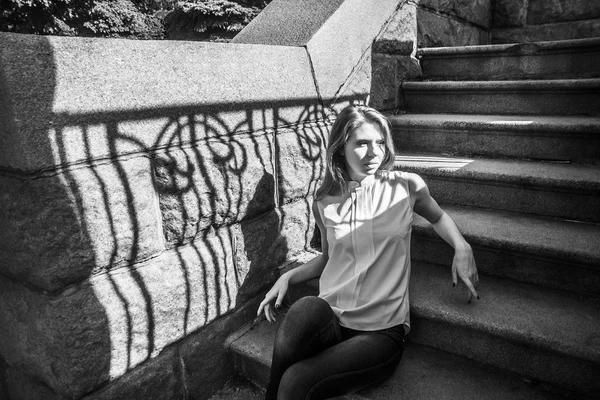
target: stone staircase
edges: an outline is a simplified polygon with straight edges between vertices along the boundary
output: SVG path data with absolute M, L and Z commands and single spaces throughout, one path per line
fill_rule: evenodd
M 391 116 L 398 153 L 396 168 L 417 173 L 427 181 L 433 196 L 456 222 L 474 249 L 481 279 L 480 299 L 468 305 L 465 287 L 452 288 L 450 268 L 452 249 L 441 241 L 423 218 L 415 219 L 412 250 L 413 270 L 410 287 L 412 328 L 401 365 L 388 381 L 345 398 L 352 399 L 519 399 L 600 398 L 600 174 L 600 39 L 593 38 L 555 42 L 423 49 L 419 51 L 424 81 L 404 82 L 400 89 L 404 114 Z M 267 383 L 275 325 L 258 322 L 233 335 L 228 342 L 236 366 L 242 375 L 261 386 Z M 294 288 L 288 300 L 317 292 L 316 280 Z M 241 391 L 235 396 L 216 394 L 215 399 L 260 398 L 260 394 Z

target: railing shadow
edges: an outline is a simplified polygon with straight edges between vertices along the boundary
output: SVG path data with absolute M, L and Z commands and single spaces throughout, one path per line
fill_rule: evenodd
M 21 119 L 21 130 L 35 131 L 35 152 L 43 168 L 26 172 L 0 167 L 0 181 L 4 195 L 0 218 L 14 234 L 0 233 L 7 262 L 1 272 L 8 282 L 2 296 L 16 304 L 5 319 L 9 323 L 19 320 L 15 328 L 2 329 L 7 345 L 0 347 L 8 367 L 7 385 L 14 390 L 23 379 L 38 382 L 39 390 L 51 390 L 65 397 L 80 397 L 147 361 L 254 297 L 276 279 L 276 267 L 292 255 L 308 248 L 316 233 L 311 211 L 312 197 L 322 176 L 325 143 L 331 120 L 318 97 L 229 103 L 208 103 L 71 114 L 53 111 L 56 74 L 51 45 L 42 41 L 31 55 L 37 61 L 30 69 L 0 65 L 1 131 L 14 133 L 15 121 Z M 6 88 L 15 81 L 31 92 L 30 102 L 15 101 L 25 109 L 15 110 Z

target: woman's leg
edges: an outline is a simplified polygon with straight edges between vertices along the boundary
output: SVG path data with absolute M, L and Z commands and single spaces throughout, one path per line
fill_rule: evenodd
M 386 379 L 392 374 L 400 361 L 403 350 L 403 339 L 397 340 L 385 334 L 368 332 L 359 334 L 332 346 L 311 357 L 296 363 L 286 370 L 281 380 L 277 400 L 313 400 L 324 399 L 356 391 Z
M 296 301 L 290 308 L 281 322 L 276 333 L 270 379 L 267 389 L 266 400 L 276 399 L 281 378 L 290 366 L 313 355 L 326 348 L 340 342 L 341 338 L 339 325 L 335 315 L 326 301 L 317 297 L 309 296 Z

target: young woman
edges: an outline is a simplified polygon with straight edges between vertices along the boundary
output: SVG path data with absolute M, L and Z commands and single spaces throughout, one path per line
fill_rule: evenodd
M 452 267 L 452 278 L 454 287 L 459 276 L 469 289 L 469 302 L 472 296 L 479 298 L 474 286 L 478 284 L 478 275 L 471 247 L 464 239 L 453 221 L 432 198 L 424 181 L 416 174 L 393 171 L 394 153 L 389 121 L 374 109 L 364 106 L 349 106 L 340 113 L 331 130 L 326 157 L 326 174 L 313 205 L 313 212 L 321 234 L 322 254 L 303 265 L 282 275 L 267 294 L 258 309 L 258 316 L 263 312 L 270 323 L 276 319 L 270 302 L 275 301 L 274 307 L 279 308 L 290 285 L 320 276 L 319 295 L 302 298 L 292 305 L 281 322 L 276 334 L 271 372 L 266 398 L 283 400 L 298 399 L 324 399 L 355 391 L 389 377 L 397 366 L 403 353 L 404 337 L 410 328 L 408 288 L 410 275 L 410 235 L 414 212 L 426 218 L 440 236 L 455 249 Z

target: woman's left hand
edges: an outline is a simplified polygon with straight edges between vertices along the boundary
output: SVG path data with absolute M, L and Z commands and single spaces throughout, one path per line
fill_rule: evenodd
M 459 276 L 469 290 L 468 302 L 470 303 L 473 297 L 480 299 L 475 287 L 479 284 L 478 273 L 472 249 L 468 243 L 464 242 L 464 244 L 456 247 L 452 265 L 452 275 L 453 285 L 455 288 Z

